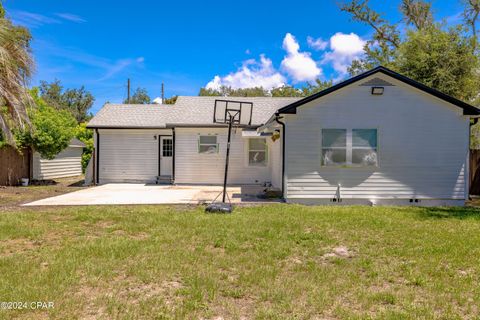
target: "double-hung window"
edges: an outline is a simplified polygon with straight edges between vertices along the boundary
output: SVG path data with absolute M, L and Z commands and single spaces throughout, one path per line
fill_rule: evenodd
M 250 138 L 248 142 L 248 162 L 249 166 L 266 166 L 268 157 L 268 150 L 267 143 L 265 138 Z
M 211 154 L 219 152 L 218 151 L 217 135 L 201 135 L 200 137 L 199 135 L 198 146 L 198 153 L 203 154 Z
M 322 129 L 322 165 L 327 166 L 334 166 L 345 165 L 347 162 L 347 129 Z
M 352 129 L 352 144 L 351 161 L 352 165 L 361 166 L 378 166 L 377 153 L 377 129 Z
M 377 129 L 322 129 L 322 166 L 378 166 L 377 149 Z

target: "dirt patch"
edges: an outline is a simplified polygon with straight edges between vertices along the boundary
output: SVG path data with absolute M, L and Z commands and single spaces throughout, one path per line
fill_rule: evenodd
M 60 247 L 61 241 L 65 238 L 65 234 L 58 232 L 53 232 L 40 239 L 19 238 L 13 239 L 9 239 L 1 241 L 0 252 L 0 257 L 7 257 L 16 254 L 20 254 L 30 252 L 39 249 L 43 247 Z
M 334 248 L 329 252 L 324 254 L 321 258 L 324 260 L 330 259 L 333 258 L 351 258 L 355 255 L 354 254 L 351 250 L 344 246 L 339 246 Z
M 248 297 L 235 298 L 229 297 L 222 297 L 222 303 L 217 302 L 212 304 L 211 312 L 214 316 L 209 319 L 215 320 L 234 319 L 250 319 L 254 318 L 254 314 L 257 306 L 255 299 Z
M 79 300 L 85 301 L 80 317 L 82 319 L 90 319 L 109 318 L 107 310 L 107 301 L 111 299 L 131 304 L 136 304 L 154 297 L 161 297 L 167 307 L 173 311 L 181 302 L 181 298 L 176 295 L 176 291 L 184 287 L 182 283 L 179 279 L 166 280 L 161 282 L 154 282 L 144 283 L 135 278 L 121 274 L 110 281 L 99 281 L 94 285 L 84 283 L 80 286 L 75 294 Z
M 151 236 L 147 233 L 143 232 L 136 233 L 134 234 L 130 234 L 125 231 L 121 229 L 117 229 L 112 232 L 113 235 L 121 237 L 127 237 L 131 239 L 138 240 L 142 240 L 147 239 Z
M 205 251 L 216 254 L 221 254 L 221 255 L 225 254 L 225 248 L 221 247 L 222 246 L 209 245 L 205 247 Z
M 289 266 L 295 266 L 303 264 L 303 259 L 301 257 L 297 256 L 289 256 L 285 261 L 286 265 Z
M 34 240 L 23 238 L 13 239 L 3 240 L 2 243 L 3 248 L 2 249 L 1 256 L 4 257 L 10 256 L 15 254 L 19 254 L 35 250 L 41 246 L 41 242 Z
M 19 186 L 15 187 L 2 187 L 0 194 L 0 212 L 12 211 L 22 204 L 49 197 L 84 189 L 83 184 L 83 176 L 76 177 L 55 179 L 55 184 L 49 185 L 31 185 L 27 187 L 23 187 Z
M 97 227 L 99 227 L 103 229 L 106 229 L 115 227 L 115 222 L 106 220 L 103 220 L 98 222 L 94 225 Z

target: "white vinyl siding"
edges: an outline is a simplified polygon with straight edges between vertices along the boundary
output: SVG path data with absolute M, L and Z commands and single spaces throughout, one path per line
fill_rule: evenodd
M 58 178 L 79 176 L 82 175 L 82 171 L 81 160 L 83 149 L 82 147 L 68 147 L 61 152 L 52 160 L 42 159 L 39 153 L 35 152 L 33 155 L 33 179 L 37 180 L 52 179 Z
M 176 128 L 175 155 L 175 182 L 182 184 L 219 184 L 223 183 L 227 137 L 227 128 Z M 242 137 L 242 129 L 237 129 L 232 132 L 228 180 L 228 184 L 261 184 L 267 181 L 271 182 L 270 167 L 270 163 L 262 167 L 251 167 L 247 165 L 248 138 Z M 216 135 L 219 148 L 218 153 L 210 154 L 199 154 L 197 145 L 199 135 Z
M 462 115 L 462 110 L 443 101 L 386 76 L 386 80 L 396 85 L 386 87 L 383 96 L 372 96 L 370 87 L 360 86 L 356 83 L 302 106 L 297 109 L 297 115 L 285 115 L 286 129 L 286 171 L 287 197 L 290 202 L 300 199 L 332 199 L 340 185 L 342 199 L 466 199 L 467 158 L 469 150 L 469 119 Z M 378 167 L 327 167 L 321 165 L 322 149 L 321 139 L 322 129 L 343 128 L 350 131 L 361 128 L 377 128 L 377 148 Z
M 111 129 L 99 129 L 100 143 L 99 170 L 99 183 L 120 182 L 155 182 L 158 175 L 159 167 L 159 135 L 172 135 L 171 130 L 137 130 L 123 129 L 119 130 Z
M 271 182 L 274 187 L 281 189 L 282 187 L 282 142 L 281 138 L 274 142 L 270 139 L 267 139 L 269 146 L 269 154 L 271 169 L 270 167 Z

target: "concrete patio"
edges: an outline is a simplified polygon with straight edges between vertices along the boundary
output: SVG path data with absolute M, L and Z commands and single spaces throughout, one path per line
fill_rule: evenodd
M 122 205 L 145 204 L 197 204 L 208 203 L 212 201 L 219 195 L 222 190 L 222 186 L 210 186 L 190 185 L 186 186 L 133 184 L 106 184 L 100 186 L 94 187 L 40 200 L 25 204 L 25 206 L 40 206 L 103 205 Z M 228 187 L 227 190 L 232 203 L 280 202 L 279 199 L 268 200 L 259 198 L 258 195 L 262 193 L 263 188 L 259 186 L 240 186 L 236 187 Z M 222 200 L 219 196 L 218 200 Z

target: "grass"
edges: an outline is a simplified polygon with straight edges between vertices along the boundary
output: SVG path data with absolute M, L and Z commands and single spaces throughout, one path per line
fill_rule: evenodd
M 280 204 L 275 206 L 237 207 L 233 215 L 207 215 L 201 207 L 125 206 L 25 209 L 17 208 L 0 213 L 0 301 L 54 301 L 54 310 L 0 310 L 0 317 L 25 319 L 40 318 L 108 318 L 131 319 L 145 318 L 210 319 L 221 317 L 225 319 L 329 319 L 342 318 L 416 319 L 460 319 L 480 317 L 480 210 L 473 208 L 432 208 L 310 207 Z

